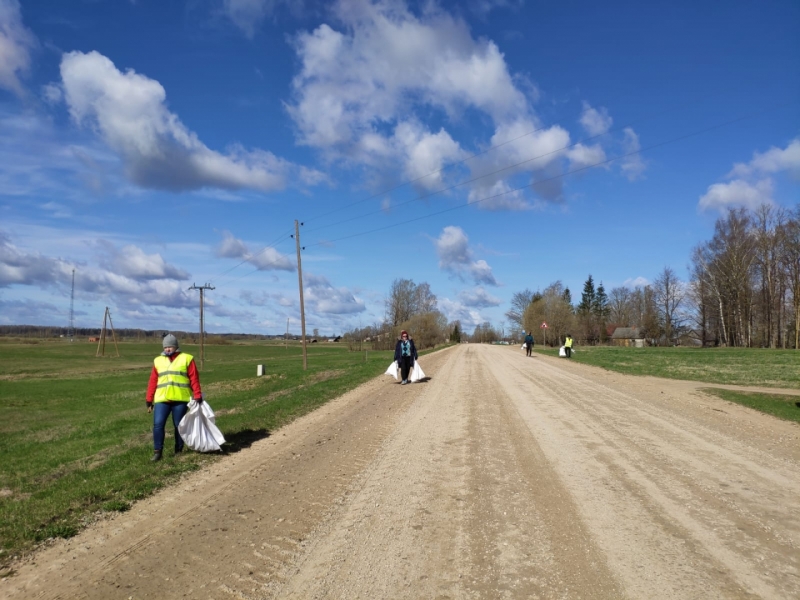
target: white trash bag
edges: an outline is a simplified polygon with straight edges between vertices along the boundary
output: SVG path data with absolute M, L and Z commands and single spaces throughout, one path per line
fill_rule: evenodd
M 410 382 L 418 382 L 425 378 L 426 376 L 423 371 L 418 360 L 414 364 L 410 378 Z
M 527 348 L 526 349 L 526 344 L 523 344 L 521 347 L 521 349 L 526 350 Z
M 385 375 L 389 375 L 394 377 L 395 380 L 399 379 L 398 378 L 398 365 L 397 361 L 394 361 L 387 369 L 385 372 Z
M 561 346 L 559 349 L 559 357 L 566 357 L 566 351 L 564 346 Z
M 206 401 L 198 404 L 193 398 L 188 404 L 188 411 L 178 425 L 178 432 L 186 444 L 193 450 L 200 452 L 220 451 L 225 439 L 215 423 L 215 414 Z

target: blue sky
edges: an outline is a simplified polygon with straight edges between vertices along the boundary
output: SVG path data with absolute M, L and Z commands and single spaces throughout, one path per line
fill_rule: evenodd
M 206 294 L 206 329 L 210 332 L 280 333 L 300 330 L 294 220 L 300 220 L 307 328 L 327 335 L 381 321 L 391 282 L 400 277 L 429 283 L 448 319 L 460 319 L 466 330 L 486 320 L 501 328 L 513 293 L 562 281 L 577 299 L 588 274 L 607 288 L 648 283 L 667 265 L 685 280 L 692 247 L 711 238 L 715 219 L 730 206 L 797 206 L 800 190 L 800 3 L 795 1 L 631 2 L 476 0 L 461 2 L 219 0 L 0 0 L 0 324 L 68 325 L 72 272 L 75 268 L 75 326 L 99 328 L 107 305 L 117 327 L 194 330 L 198 322 L 198 293 L 187 288 L 208 283 L 216 289 Z

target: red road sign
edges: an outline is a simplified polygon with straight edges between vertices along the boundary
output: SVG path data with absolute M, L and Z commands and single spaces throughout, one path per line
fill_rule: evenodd
M 539 327 L 544 329 L 548 328 L 548 326 L 546 322 L 543 322 L 541 326 Z

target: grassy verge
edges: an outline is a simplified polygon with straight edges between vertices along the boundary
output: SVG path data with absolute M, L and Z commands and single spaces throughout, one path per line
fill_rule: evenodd
M 714 388 L 703 388 L 704 392 L 715 395 L 725 400 L 731 401 L 779 418 L 800 423 L 800 397 L 786 395 L 743 392 Z
M 598 346 L 592 347 L 578 346 L 571 360 L 630 375 L 647 375 L 668 378 L 722 384 L 793 388 L 800 388 L 800 369 L 797 368 L 800 352 L 793 350 L 734 348 L 633 348 Z M 535 352 L 558 357 L 558 349 L 535 347 Z
M 9 562 L 48 538 L 72 536 L 103 511 L 126 511 L 134 502 L 175 481 L 179 475 L 225 457 L 190 452 L 172 457 L 171 426 L 168 421 L 165 459 L 158 463 L 148 462 L 152 452 L 152 416 L 146 413 L 144 398 L 153 358 L 159 349 L 151 344 L 120 343 L 121 358 L 95 358 L 95 345 L 61 342 L 32 344 L 0 344 L 0 408 L 4 417 L 0 424 L 0 572 L 8 574 Z M 294 419 L 383 372 L 391 358 L 391 352 L 349 352 L 342 345 L 314 344 L 309 347 L 307 372 L 302 369 L 301 347 L 250 343 L 206 347 L 206 358 L 201 380 L 205 396 L 217 414 L 217 423 L 227 438 L 226 453 L 237 452 Z M 258 363 L 266 365 L 265 377 L 255 377 Z M 183 350 L 198 356 L 198 348 L 187 346 Z

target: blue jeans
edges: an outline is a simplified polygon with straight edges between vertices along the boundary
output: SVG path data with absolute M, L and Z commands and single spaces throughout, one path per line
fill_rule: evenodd
M 177 430 L 178 425 L 187 412 L 188 406 L 188 402 L 160 402 L 154 404 L 154 424 L 153 428 L 154 450 L 160 452 L 163 448 L 165 437 L 165 427 L 168 416 L 172 413 L 172 419 L 174 427 L 175 441 L 175 452 L 183 451 L 184 443 Z

